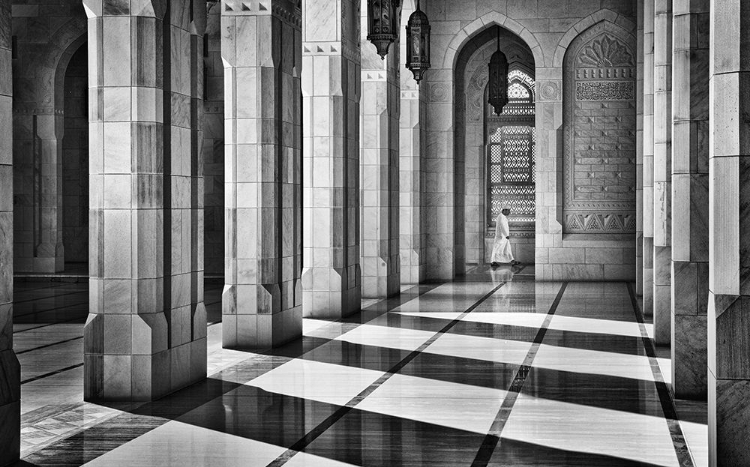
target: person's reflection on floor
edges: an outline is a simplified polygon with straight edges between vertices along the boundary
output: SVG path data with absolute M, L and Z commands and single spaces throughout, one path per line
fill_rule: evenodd
M 509 264 L 503 264 L 493 269 L 493 268 L 490 269 L 490 273 L 494 285 L 499 285 L 500 283 L 512 281 L 514 274 L 521 269 L 517 266 L 512 266 Z

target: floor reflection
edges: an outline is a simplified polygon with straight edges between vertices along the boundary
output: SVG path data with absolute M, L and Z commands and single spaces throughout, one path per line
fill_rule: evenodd
M 243 465 L 306 466 L 421 465 L 430 466 L 509 465 L 652 465 L 694 465 L 676 433 L 686 438 L 696 465 L 705 465 L 705 419 L 673 423 L 665 417 L 663 378 L 653 367 L 666 363 L 649 354 L 644 346 L 651 327 L 638 321 L 626 283 L 534 283 L 533 266 L 517 265 L 493 269 L 480 265 L 456 282 L 405 287 L 399 298 L 367 302 L 363 312 L 336 322 L 304 319 L 304 338 L 283 348 L 258 353 L 221 349 L 220 283 L 205 287 L 209 314 L 209 380 L 149 404 L 92 405 L 82 401 L 82 327 L 88 307 L 86 283 L 46 286 L 26 282 L 17 287 L 14 330 L 17 350 L 23 366 L 23 456 L 32 465 Z

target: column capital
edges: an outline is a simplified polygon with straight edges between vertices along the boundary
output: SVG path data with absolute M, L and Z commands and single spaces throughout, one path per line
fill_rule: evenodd
M 305 27 L 303 33 L 303 55 L 317 55 L 342 56 L 358 65 L 361 61 L 360 32 L 361 27 L 360 0 L 317 0 L 315 1 L 306 1 L 303 6 L 304 12 Z
M 83 0 L 83 5 L 88 18 L 92 18 L 104 16 L 121 16 L 154 17 L 162 20 L 165 13 L 168 0 L 134 0 L 124 5 L 122 1 L 112 0 Z
M 221 14 L 224 16 L 274 16 L 295 26 L 301 29 L 302 17 L 302 11 L 301 0 L 221 0 Z

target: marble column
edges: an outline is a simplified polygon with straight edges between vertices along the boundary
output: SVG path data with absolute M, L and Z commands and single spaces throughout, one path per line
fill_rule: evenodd
M 707 390 L 707 364 L 706 321 L 708 290 L 708 203 L 709 109 L 708 105 L 709 29 L 710 21 L 709 0 L 673 0 L 673 62 L 672 107 L 673 111 L 672 174 L 672 316 L 672 383 L 676 397 L 705 399 Z
M 636 8 L 637 22 L 637 63 L 636 96 L 637 101 L 636 112 L 636 282 L 635 286 L 637 295 L 643 296 L 643 235 L 644 225 L 643 216 L 644 212 L 643 205 L 643 183 L 644 179 L 643 164 L 643 125 L 644 103 L 644 0 L 637 0 Z
M 750 465 L 750 451 L 746 448 L 750 435 L 750 320 L 748 314 L 750 307 L 750 155 L 750 128 L 747 123 L 747 109 L 750 104 L 750 63 L 747 59 L 750 18 L 747 13 L 750 5 L 749 0 L 710 0 L 709 122 L 709 284 L 708 307 L 708 404 L 709 466 L 731 466 Z
M 310 0 L 303 2 L 303 69 L 302 73 L 303 115 L 303 314 L 310 317 L 339 318 L 358 311 L 361 305 L 359 162 L 360 158 L 359 132 L 361 83 L 360 46 L 360 0 Z
M 424 235 L 422 227 L 421 205 L 424 182 L 421 163 L 425 137 L 425 107 L 424 94 L 420 92 L 419 86 L 413 78 L 413 73 L 405 67 L 405 62 L 401 59 L 400 80 L 400 100 L 399 169 L 400 176 L 399 183 L 400 197 L 399 201 L 400 259 L 401 282 L 405 284 L 418 284 L 424 279 Z M 406 0 L 402 14 L 402 21 L 406 21 L 415 9 L 414 0 Z M 403 31 L 400 35 L 400 50 L 406 50 L 406 35 Z
M 657 344 L 670 344 L 671 333 L 671 191 L 672 153 L 671 155 L 672 127 L 671 88 L 672 84 L 672 0 L 654 0 L 654 139 L 654 193 L 653 198 L 654 220 L 653 273 L 653 307 L 654 337 Z
M 207 2 L 200 0 L 188 0 L 189 58 L 189 79 L 190 121 L 180 120 L 179 131 L 190 130 L 189 161 L 182 156 L 182 169 L 176 178 L 173 170 L 173 185 L 177 179 L 184 185 L 189 184 L 190 190 L 189 207 L 186 208 L 182 193 L 178 196 L 173 198 L 172 209 L 182 209 L 182 232 L 178 233 L 173 229 L 173 245 L 181 240 L 182 251 L 178 253 L 173 248 L 173 262 L 178 254 L 182 256 L 180 275 L 190 281 L 190 322 L 192 330 L 191 342 L 190 379 L 206 378 L 207 370 L 207 314 L 204 301 L 205 247 L 205 191 L 203 150 L 204 138 L 204 79 L 205 36 L 207 25 Z M 181 72 L 185 70 L 183 57 L 181 61 Z M 180 40 L 184 48 L 184 35 Z M 189 227 L 185 227 L 185 222 L 189 222 Z
M 653 314 L 653 248 L 654 226 L 654 190 L 653 186 L 654 174 L 654 1 L 644 1 L 643 24 L 643 140 L 643 195 L 643 245 L 642 249 L 643 259 L 642 287 L 643 299 L 643 312 L 648 315 Z
M 201 197 L 202 193 L 199 126 L 202 83 L 202 36 L 205 25 L 205 1 L 146 1 L 128 6 L 104 0 L 85 0 L 88 23 L 90 115 L 90 313 L 84 329 L 84 396 L 86 400 L 152 400 L 206 378 L 206 315 L 203 298 Z
M 20 366 L 13 347 L 13 176 L 12 153 L 13 149 L 12 108 L 11 7 L 10 2 L 3 2 L 0 6 L 0 126 L 0 421 L 0 465 L 7 465 L 19 459 L 20 450 Z
M 264 9 L 246 7 L 247 3 L 239 0 L 223 0 L 221 5 L 222 23 L 221 52 L 224 65 L 225 113 L 225 208 L 226 212 L 225 285 L 222 298 L 223 320 L 223 346 L 229 348 L 258 348 L 276 346 L 302 336 L 301 249 L 301 115 L 300 109 L 301 33 L 301 10 L 293 0 L 270 0 Z
M 400 86 L 399 77 L 400 55 L 400 44 L 396 42 L 390 45 L 386 59 L 381 59 L 374 45 L 367 40 L 367 14 L 362 16 L 362 34 L 361 49 L 362 71 L 361 130 L 360 134 L 361 246 L 362 298 L 383 298 L 398 294 L 400 290 L 399 223 L 399 146 Z

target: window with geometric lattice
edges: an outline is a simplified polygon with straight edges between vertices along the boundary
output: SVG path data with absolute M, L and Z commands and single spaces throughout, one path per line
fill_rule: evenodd
M 503 204 L 509 205 L 511 209 L 511 215 L 509 219 L 511 226 L 533 224 L 535 216 L 535 128 L 531 126 L 516 126 L 509 125 L 498 127 L 494 134 L 490 135 L 489 148 L 489 181 L 488 185 L 489 191 L 490 207 L 488 214 L 488 224 L 493 224 Z
M 502 205 L 507 204 L 511 209 L 509 223 L 512 231 L 534 231 L 535 217 L 535 129 L 534 124 L 535 112 L 534 95 L 535 83 L 533 78 L 523 70 L 511 67 L 508 76 L 508 94 L 509 100 L 501 115 L 495 115 L 491 107 L 487 105 L 486 124 L 488 133 L 487 182 L 488 197 L 487 210 L 487 225 L 493 227 Z

